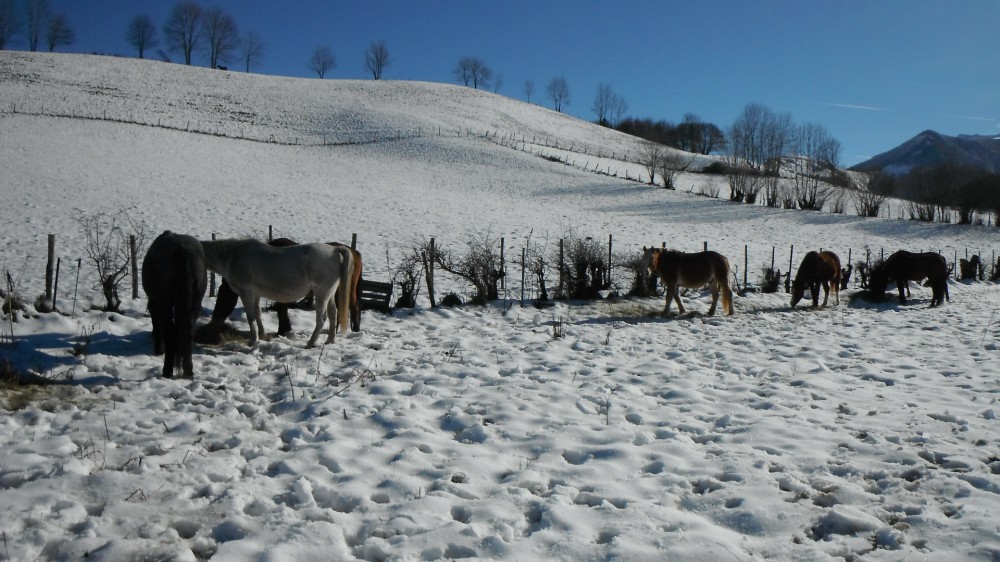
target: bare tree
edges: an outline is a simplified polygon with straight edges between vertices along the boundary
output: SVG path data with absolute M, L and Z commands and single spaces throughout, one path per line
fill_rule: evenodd
M 227 63 L 233 58 L 240 46 L 240 36 L 238 27 L 233 17 L 219 8 L 210 8 L 204 14 L 202 30 L 207 44 L 206 48 L 209 54 L 209 68 L 217 68 L 220 62 Z
M 381 79 L 384 71 L 390 64 L 390 55 L 384 41 L 380 40 L 371 43 L 365 54 L 364 65 L 364 69 L 372 74 L 375 81 Z
M 624 98 L 616 93 L 612 98 L 609 116 L 612 127 L 616 127 L 622 120 L 628 108 L 628 104 Z
M 569 105 L 570 101 L 570 92 L 568 83 L 564 77 L 559 76 L 551 79 L 546 90 L 549 97 L 553 102 L 554 108 L 557 112 L 561 112 L 563 105 Z
M 655 179 L 656 175 L 660 170 L 660 163 L 664 154 L 664 147 L 658 143 L 647 140 L 643 147 L 641 155 L 642 159 L 642 163 L 650 177 L 649 182 L 650 185 L 656 185 Z
M 796 128 L 793 141 L 794 145 L 793 172 L 794 198 L 799 208 L 809 210 L 821 210 L 829 196 L 828 184 L 823 181 L 824 175 L 832 173 L 838 168 L 840 144 L 821 124 L 806 123 Z
M 499 93 L 502 86 L 504 82 L 502 73 L 497 73 L 493 80 L 493 93 Z
M 664 182 L 664 188 L 672 190 L 676 188 L 676 181 L 680 174 L 689 168 L 694 159 L 694 155 L 687 157 L 684 152 L 674 149 L 666 149 L 659 161 L 659 165 L 658 170 Z
M 526 102 L 530 103 L 532 95 L 536 92 L 536 86 L 533 80 L 528 79 L 524 82 L 522 90 L 526 98 Z
M 141 14 L 132 19 L 126 31 L 126 41 L 138 51 L 138 55 L 140 59 L 144 58 L 146 49 L 154 47 L 157 43 L 156 29 L 151 18 L 147 15 Z
M 249 31 L 244 37 L 241 46 L 241 60 L 243 61 L 245 72 L 249 73 L 252 65 L 258 65 L 262 61 L 264 54 L 264 47 L 263 40 L 260 35 L 253 31 Z
M 16 0 L 0 0 L 0 50 L 5 49 L 13 37 L 19 30 L 21 23 L 18 12 L 16 8 Z
M 480 85 L 485 88 L 489 86 L 490 80 L 494 74 L 487 64 L 477 57 L 462 57 L 458 62 L 453 72 L 457 79 L 462 82 L 465 86 L 471 86 L 478 90 Z
M 611 86 L 603 82 L 598 84 L 593 104 L 591 109 L 595 114 L 597 118 L 597 124 L 604 126 L 610 126 L 609 115 L 615 94 Z
M 203 10 L 197 3 L 186 1 L 176 5 L 173 9 L 163 29 L 163 34 L 169 50 L 182 52 L 185 65 L 191 65 L 192 53 L 198 46 L 202 36 Z
M 37 51 L 42 32 L 50 16 L 50 8 L 47 0 L 25 0 L 26 29 L 30 52 Z
M 308 63 L 307 67 L 318 74 L 319 79 L 323 79 L 328 71 L 336 67 L 336 62 L 335 58 L 330 48 L 326 46 L 322 46 L 315 49 Z
M 53 52 L 58 45 L 70 45 L 75 42 L 75 32 L 69 24 L 68 20 L 65 14 L 60 13 L 52 16 L 49 20 L 46 32 L 46 43 L 49 52 Z
M 892 189 L 892 177 L 878 172 L 868 174 L 855 172 L 849 175 L 851 185 L 854 189 L 853 194 L 854 205 L 858 215 L 864 217 L 878 217 L 881 209 L 885 202 L 888 194 Z

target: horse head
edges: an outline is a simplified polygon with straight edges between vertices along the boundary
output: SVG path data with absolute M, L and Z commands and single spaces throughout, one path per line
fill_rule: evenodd
M 790 305 L 793 309 L 804 296 L 806 283 L 802 277 L 797 275 L 792 284 L 792 294 L 790 302 Z
M 643 270 L 649 273 L 656 273 L 656 269 L 661 249 L 653 247 L 646 248 L 644 245 L 643 250 L 643 255 L 641 261 L 641 266 Z

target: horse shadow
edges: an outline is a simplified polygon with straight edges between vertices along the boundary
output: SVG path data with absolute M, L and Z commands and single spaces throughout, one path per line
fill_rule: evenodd
M 149 332 L 143 331 L 116 335 L 104 331 L 78 335 L 49 332 L 35 333 L 17 337 L 14 342 L 6 344 L 4 356 L 21 376 L 22 384 L 108 385 L 120 382 L 120 376 L 99 374 L 71 378 L 41 375 L 36 373 L 54 375 L 66 371 L 81 364 L 83 357 L 90 355 L 102 355 L 121 358 L 148 355 L 152 352 L 152 341 Z

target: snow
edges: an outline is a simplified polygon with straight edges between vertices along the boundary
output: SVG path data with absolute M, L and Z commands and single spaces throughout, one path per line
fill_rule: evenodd
M 693 290 L 683 297 L 691 313 L 662 319 L 660 298 L 560 303 L 544 310 L 509 299 L 485 307 L 431 308 L 423 295 L 417 310 L 365 314 L 362 332 L 338 335 L 336 344 L 305 350 L 312 314 L 293 310 L 294 334 L 248 347 L 245 338 L 196 348 L 194 380 L 162 380 L 143 299 L 125 298 L 122 314 L 104 313 L 86 259 L 75 290 L 76 259 L 86 257 L 77 214 L 126 210 L 155 234 L 167 228 L 201 237 L 274 234 L 303 241 L 358 240 L 369 278 L 384 280 L 409 245 L 435 236 L 438 246 L 461 249 L 472 234 L 504 235 L 510 256 L 529 243 L 553 246 L 570 231 L 603 240 L 611 233 L 617 253 L 661 243 L 693 251 L 707 242 L 742 270 L 744 245 L 749 247 L 751 282 L 776 247 L 779 268 L 818 246 L 857 256 L 902 248 L 939 250 L 950 260 L 968 250 L 989 257 L 997 245 L 997 229 L 763 209 L 688 194 L 686 188 L 721 179 L 685 173 L 676 193 L 592 172 L 596 162 L 638 176 L 635 140 L 533 105 L 455 86 L 422 83 L 303 80 L 236 74 L 132 59 L 0 52 L 0 156 L 2 190 L 0 260 L 29 304 L 43 291 L 46 236 L 55 233 L 63 267 L 58 308 L 75 314 L 27 313 L 0 328 L 5 360 L 60 384 L 3 390 L 0 396 L 0 556 L 12 559 L 427 560 L 459 558 L 593 560 L 987 560 L 1000 558 L 1000 447 L 997 442 L 1000 298 L 992 283 L 950 283 L 951 303 L 929 309 L 930 289 L 915 286 L 910 304 L 866 302 L 853 287 L 828 309 L 789 308 L 786 294 L 737 296 L 734 317 L 706 317 L 710 295 Z M 421 136 L 351 145 L 330 143 L 406 129 Z M 534 146 L 484 140 L 485 130 L 508 135 L 549 138 Z M 459 281 L 442 277 L 440 291 L 469 292 Z M 240 307 L 230 321 L 245 337 L 249 331 Z M 530 150 L 570 159 L 570 166 L 540 158 Z

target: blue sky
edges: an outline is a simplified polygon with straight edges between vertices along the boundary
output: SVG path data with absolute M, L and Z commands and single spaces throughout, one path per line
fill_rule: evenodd
M 564 112 L 594 121 L 591 109 L 598 83 L 607 83 L 629 104 L 628 116 L 680 121 L 687 112 L 726 129 L 748 103 L 761 103 L 777 112 L 789 112 L 796 123 L 818 122 L 842 143 L 841 164 L 848 166 L 885 151 L 928 128 L 946 134 L 1000 134 L 1000 2 L 993 0 L 736 0 L 730 1 L 602 0 L 364 0 L 196 0 L 203 7 L 219 7 L 234 16 L 242 32 L 253 30 L 263 38 L 266 52 L 256 72 L 297 77 L 314 77 L 305 65 L 316 46 L 330 46 L 338 65 L 326 78 L 368 78 L 362 67 L 363 53 L 373 40 L 384 40 L 393 59 L 383 78 L 455 83 L 452 72 L 459 57 L 478 56 L 503 78 L 499 93 L 523 100 L 523 83 L 530 78 L 537 86 L 532 102 L 551 105 L 544 95 L 545 86 L 555 75 L 567 78 L 572 96 Z M 48 0 L 53 11 L 66 14 L 77 35 L 76 43 L 58 51 L 136 55 L 123 37 L 128 23 L 136 14 L 148 14 L 159 28 L 176 2 L 168 0 Z M 206 65 L 206 56 L 196 56 L 195 64 Z M 24 48 L 23 40 L 11 47 Z

